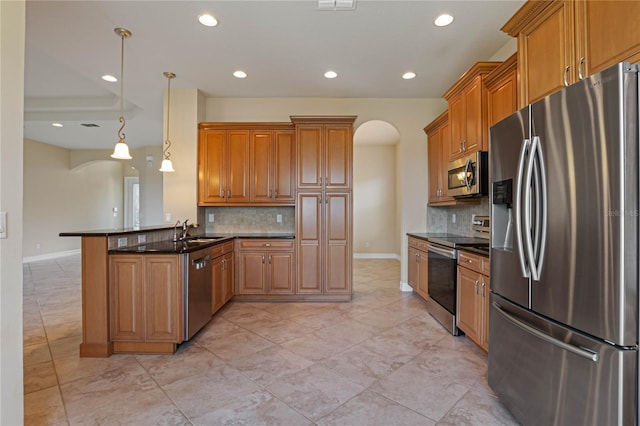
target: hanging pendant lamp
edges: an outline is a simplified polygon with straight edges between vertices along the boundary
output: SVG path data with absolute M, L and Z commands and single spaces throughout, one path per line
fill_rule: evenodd
M 129 153 L 129 149 L 125 141 L 126 135 L 122 132 L 125 126 L 123 102 L 124 98 L 124 78 L 123 74 L 124 66 L 124 40 L 133 34 L 128 30 L 123 28 L 115 28 L 114 31 L 121 39 L 121 60 L 120 81 L 121 85 L 120 96 L 120 113 L 119 122 L 122 124 L 117 133 L 119 140 L 115 146 L 114 151 L 111 157 L 117 159 L 133 159 Z
M 166 138 L 164 142 L 163 156 L 163 160 L 161 165 L 160 172 L 173 172 L 175 171 L 173 167 L 172 162 L 170 159 L 171 153 L 170 155 L 169 149 L 171 145 L 169 134 L 170 124 L 170 113 L 171 91 L 170 85 L 171 79 L 175 78 L 176 74 L 169 72 L 164 72 L 163 75 L 167 78 L 168 82 L 167 101 L 167 116 L 166 120 L 167 124 L 166 129 Z

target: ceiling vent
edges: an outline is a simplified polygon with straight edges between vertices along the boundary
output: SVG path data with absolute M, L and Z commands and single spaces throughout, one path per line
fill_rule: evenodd
M 350 10 L 355 10 L 356 6 L 356 0 L 318 0 L 318 10 L 325 11 Z
M 95 128 L 100 127 L 100 126 L 94 123 L 81 123 L 82 126 L 90 128 Z

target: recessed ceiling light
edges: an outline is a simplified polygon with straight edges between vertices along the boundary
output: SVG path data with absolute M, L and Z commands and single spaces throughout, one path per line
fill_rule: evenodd
M 81 123 L 81 127 L 82 126 L 89 128 L 94 128 L 101 127 L 97 124 L 93 123 Z
M 218 23 L 217 19 L 213 16 L 209 14 L 203 14 L 198 17 L 199 22 L 203 25 L 210 27 L 215 27 Z
M 403 80 L 404 79 L 407 80 L 412 79 L 416 77 L 416 74 L 413 72 L 407 72 L 402 75 Z
M 328 71 L 324 73 L 324 77 L 330 79 L 332 79 L 337 77 L 337 73 L 334 71 Z
M 246 72 L 239 70 L 238 70 L 233 73 L 234 77 L 241 79 L 246 78 L 247 76 Z
M 108 82 L 116 82 L 119 80 L 114 76 L 106 74 L 108 75 L 102 75 L 102 79 Z
M 447 26 L 448 25 L 452 23 L 454 19 L 452 15 L 446 14 L 442 14 L 435 19 L 434 24 L 439 27 Z
M 51 123 L 52 126 L 55 127 L 63 127 L 63 124 L 56 122 L 55 123 Z

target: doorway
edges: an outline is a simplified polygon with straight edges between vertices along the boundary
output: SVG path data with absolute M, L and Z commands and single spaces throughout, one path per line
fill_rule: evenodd
M 139 177 L 135 176 L 124 177 L 124 228 L 140 228 L 140 192 Z

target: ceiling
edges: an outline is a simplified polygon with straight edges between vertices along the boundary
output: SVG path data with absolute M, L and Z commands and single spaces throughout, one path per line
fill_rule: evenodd
M 105 74 L 120 75 L 120 40 L 113 28 L 122 27 L 132 31 L 132 37 L 125 40 L 124 91 L 127 141 L 131 148 L 162 144 L 162 95 L 167 86 L 164 70 L 177 73 L 171 88 L 199 88 L 207 97 L 327 97 L 350 98 L 439 98 L 458 77 L 476 61 L 488 59 L 511 38 L 499 30 L 524 1 L 399 1 L 359 0 L 354 11 L 320 11 L 315 1 L 92 1 L 26 1 L 25 106 L 25 137 L 72 149 L 111 149 L 117 140 L 120 83 L 107 83 L 100 78 Z M 434 18 L 445 11 L 456 17 L 452 25 L 440 28 L 433 25 Z M 204 27 L 196 20 L 201 13 L 212 13 L 219 21 L 218 27 Z M 322 74 L 331 68 L 339 74 L 334 80 L 325 79 Z M 246 79 L 237 79 L 231 74 L 240 68 L 249 74 Z M 402 80 L 404 71 L 414 71 L 418 76 L 412 80 Z M 63 128 L 51 127 L 52 122 L 63 123 Z M 83 124 L 92 123 L 101 127 L 87 128 Z

